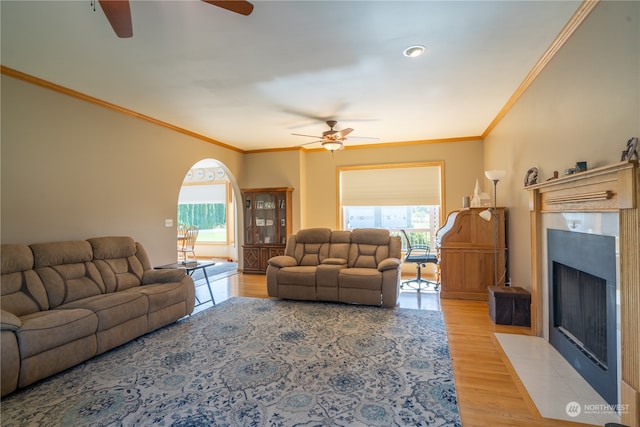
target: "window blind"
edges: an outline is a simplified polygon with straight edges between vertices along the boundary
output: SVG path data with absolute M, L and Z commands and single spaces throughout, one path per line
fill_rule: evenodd
M 219 203 L 226 204 L 226 185 L 222 184 L 214 184 L 212 185 L 196 185 L 182 186 L 179 195 L 178 204 L 214 204 Z
M 441 186 L 440 179 L 440 166 L 416 166 L 414 167 L 397 167 L 365 169 L 344 170 L 340 172 L 341 196 L 341 206 L 405 206 L 428 205 L 439 205 L 441 200 L 440 193 Z

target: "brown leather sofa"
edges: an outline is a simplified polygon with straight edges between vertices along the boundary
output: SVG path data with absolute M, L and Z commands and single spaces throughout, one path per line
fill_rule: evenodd
M 33 244 L 3 244 L 1 250 L 1 336 L 1 392 L 3 396 L 82 362 L 192 313 L 195 302 L 194 281 L 182 270 L 153 270 L 143 246 L 129 237 L 101 237 L 80 241 L 71 241 Z
M 391 236 L 388 230 L 382 229 L 363 228 L 350 231 L 337 230 L 333 231 L 327 228 L 312 228 L 299 231 L 294 235 L 288 237 L 284 255 L 269 259 L 267 270 L 267 287 L 269 296 L 287 299 L 321 301 L 329 301 L 393 307 L 398 303 L 401 257 L 401 240 L 399 236 Z

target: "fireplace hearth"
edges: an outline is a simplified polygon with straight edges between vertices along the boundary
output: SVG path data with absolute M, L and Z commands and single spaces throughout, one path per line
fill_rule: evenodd
M 549 277 L 549 334 L 550 342 L 563 356 L 607 402 L 613 405 L 618 403 L 617 337 L 616 328 L 616 263 L 615 240 L 612 236 L 549 229 L 547 230 Z

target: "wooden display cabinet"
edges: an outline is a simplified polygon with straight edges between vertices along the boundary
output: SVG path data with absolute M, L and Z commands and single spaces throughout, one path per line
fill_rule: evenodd
M 436 235 L 440 274 L 442 298 L 482 300 L 488 300 L 488 287 L 493 285 L 504 286 L 507 273 L 506 259 L 505 208 L 497 208 L 497 247 L 498 283 L 495 283 L 494 236 L 495 217 L 491 217 L 489 221 L 482 219 L 479 214 L 488 208 L 470 208 L 452 212 L 448 216 L 444 226 L 439 229 Z
M 291 221 L 292 213 L 291 204 L 293 188 L 285 187 L 279 188 L 243 189 L 244 213 L 243 273 L 265 274 L 268 260 L 272 257 L 284 254 L 287 236 L 291 233 Z

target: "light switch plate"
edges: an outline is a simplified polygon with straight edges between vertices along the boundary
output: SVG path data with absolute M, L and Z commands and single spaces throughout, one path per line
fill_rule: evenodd
M 165 227 L 173 227 L 173 219 L 165 219 Z

